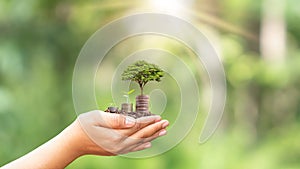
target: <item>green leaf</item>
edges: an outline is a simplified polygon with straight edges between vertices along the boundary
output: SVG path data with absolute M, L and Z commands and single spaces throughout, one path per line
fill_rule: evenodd
M 132 94 L 135 90 L 136 89 L 133 89 L 127 92 L 128 95 Z

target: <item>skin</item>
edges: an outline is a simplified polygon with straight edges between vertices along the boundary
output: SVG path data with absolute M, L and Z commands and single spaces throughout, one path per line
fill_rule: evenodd
M 137 120 L 123 115 L 106 113 L 101 111 L 97 110 L 82 114 L 71 124 L 56 136 L 31 152 L 9 163 L 0 169 L 14 169 L 18 168 L 23 169 L 57 169 L 64 168 L 69 164 L 79 157 L 85 155 L 89 155 L 112 156 L 146 149 L 151 147 L 151 141 L 166 134 L 166 128 L 170 123 L 166 120 L 161 120 L 161 116 L 154 116 L 144 117 Z

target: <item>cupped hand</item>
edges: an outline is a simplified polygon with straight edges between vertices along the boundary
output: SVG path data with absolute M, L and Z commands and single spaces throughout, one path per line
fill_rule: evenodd
M 77 144 L 78 142 L 79 151 L 84 154 L 107 155 L 105 156 L 123 154 L 136 151 L 142 150 L 151 147 L 151 141 L 157 138 L 157 137 L 165 135 L 167 133 L 166 128 L 170 123 L 166 120 L 161 120 L 161 117 L 156 115 L 154 116 L 148 116 L 136 119 L 131 117 L 118 114 L 107 113 L 99 110 L 95 110 L 80 115 L 72 125 L 74 126 L 77 131 L 76 134 L 78 139 Z

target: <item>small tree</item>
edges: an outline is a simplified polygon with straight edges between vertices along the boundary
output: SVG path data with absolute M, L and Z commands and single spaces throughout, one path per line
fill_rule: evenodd
M 123 95 L 126 99 L 126 103 L 129 103 L 129 95 L 133 93 L 135 90 L 136 89 L 133 89 L 127 92 L 122 92 L 125 94 Z
M 155 81 L 160 82 L 162 77 L 164 76 L 164 74 L 163 70 L 158 67 L 157 65 L 148 63 L 147 62 L 142 60 L 143 61 L 138 61 L 133 64 L 128 66 L 126 70 L 122 73 L 122 80 L 127 80 L 134 81 L 138 83 L 141 91 L 141 95 L 143 95 L 143 91 L 144 87 L 147 83 L 151 81 Z

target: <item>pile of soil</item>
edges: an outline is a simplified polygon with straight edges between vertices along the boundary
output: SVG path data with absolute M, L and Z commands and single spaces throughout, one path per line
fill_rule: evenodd
M 136 119 L 142 117 L 155 115 L 156 114 L 152 114 L 151 112 L 146 113 L 136 112 L 131 112 L 119 111 L 119 110 L 111 112 L 109 109 L 106 109 L 105 112 L 112 113 L 121 114 L 123 115 L 132 117 Z

